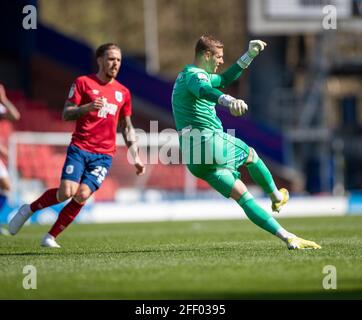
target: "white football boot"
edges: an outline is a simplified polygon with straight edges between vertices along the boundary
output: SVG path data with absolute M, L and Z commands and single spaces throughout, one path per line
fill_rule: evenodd
M 9 223 L 9 231 L 11 235 L 14 235 L 18 233 L 18 232 L 24 224 L 30 217 L 33 213 L 30 208 L 30 205 L 26 204 L 22 205 Z
M 55 240 L 55 238 L 51 235 L 47 233 L 42 240 L 40 245 L 43 247 L 54 248 L 61 248 L 61 247 Z
M 9 231 L 5 228 L 0 225 L 0 235 L 6 236 L 10 235 Z

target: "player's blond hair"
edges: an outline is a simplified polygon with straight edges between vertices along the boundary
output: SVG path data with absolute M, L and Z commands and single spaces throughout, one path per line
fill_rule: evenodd
M 195 56 L 197 57 L 204 54 L 204 53 L 208 51 L 214 54 L 216 48 L 220 48 L 219 49 L 224 47 L 224 44 L 213 36 L 211 35 L 205 34 L 200 37 L 196 44 L 195 49 Z
M 121 51 L 120 47 L 117 44 L 113 43 L 105 43 L 107 44 L 103 44 L 97 48 L 96 53 L 96 59 L 100 58 L 98 57 L 103 57 L 106 51 L 112 49 L 116 49 L 120 51 Z

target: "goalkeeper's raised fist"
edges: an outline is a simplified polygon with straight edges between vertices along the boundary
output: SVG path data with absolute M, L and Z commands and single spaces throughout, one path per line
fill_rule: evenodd
M 252 57 L 254 58 L 255 57 L 262 51 L 264 50 L 264 49 L 267 45 L 266 43 L 260 40 L 251 40 L 249 43 L 248 54 Z
M 241 56 L 237 61 L 237 62 L 241 68 L 245 69 L 250 65 L 252 61 L 260 52 L 264 50 L 264 49 L 267 45 L 266 43 L 260 40 L 251 40 L 249 43 L 248 51 Z

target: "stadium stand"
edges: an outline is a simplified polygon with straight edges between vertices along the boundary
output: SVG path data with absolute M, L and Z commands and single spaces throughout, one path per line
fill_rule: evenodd
M 61 171 L 65 157 L 65 146 L 63 147 L 48 145 L 40 145 L 18 144 L 18 159 L 17 168 L 22 178 L 27 179 L 40 179 L 46 188 L 58 185 Z M 23 93 L 19 91 L 9 91 L 9 97 L 18 107 L 22 115 L 21 120 L 15 124 L 5 124 L 0 127 L 2 136 L 8 138 L 12 131 L 49 132 L 71 132 L 74 127 L 74 122 L 64 122 L 59 115 L 60 113 L 48 107 L 45 102 L 35 101 L 25 97 Z M 126 156 L 127 151 L 125 147 L 120 147 L 117 153 L 111 173 L 112 177 L 108 177 L 95 197 L 95 201 L 109 201 L 114 199 L 115 192 L 118 188 L 127 187 L 135 184 L 136 177 L 131 166 L 128 162 Z M 144 187 L 148 188 L 169 190 L 172 191 L 182 191 L 184 187 L 184 181 L 185 169 L 183 165 L 168 165 L 156 164 L 144 183 Z M 200 189 L 209 188 L 205 183 L 199 183 Z M 149 123 L 149 119 L 144 119 L 145 124 Z
M 19 109 L 22 115 L 21 120 L 12 127 L 0 128 L 4 132 L 3 137 L 8 137 L 13 130 L 20 131 L 51 132 L 73 132 L 74 122 L 64 122 L 61 118 L 61 111 L 71 83 L 78 75 L 92 72 L 94 64 L 92 57 L 93 51 L 89 46 L 56 31 L 38 22 L 37 33 L 32 33 L 28 42 L 14 47 L 14 43 L 9 39 L 4 39 L 2 47 L 14 57 L 18 56 L 13 52 L 23 52 L 22 57 L 12 65 L 22 65 L 23 74 L 18 75 L 17 84 L 12 87 L 23 89 L 9 91 L 9 97 Z M 124 57 L 122 63 L 122 71 L 119 76 L 119 80 L 129 87 L 134 97 L 134 113 L 133 120 L 135 127 L 149 132 L 151 120 L 158 120 L 158 131 L 174 127 L 171 114 L 171 102 L 172 82 L 164 79 L 147 74 L 143 67 L 129 57 Z M 250 118 L 238 119 L 238 123 L 228 114 L 221 111 L 221 115 L 226 128 L 237 128 L 236 134 L 255 147 L 259 153 L 266 157 L 279 166 L 287 167 L 289 161 L 288 156 L 283 150 L 288 143 L 283 135 L 276 131 L 264 126 Z M 64 149 L 60 150 L 51 145 L 19 145 L 19 156 L 18 167 L 21 177 L 41 179 L 46 187 L 53 186 L 59 183 L 59 177 L 65 156 Z M 185 167 L 181 165 L 164 165 L 158 164 L 136 185 L 142 188 L 166 189 L 174 192 L 184 190 L 185 176 Z M 128 163 L 123 151 L 118 151 L 110 176 L 97 195 L 98 200 L 107 200 L 113 197 L 115 189 L 135 184 L 136 178 L 132 166 Z M 294 182 L 287 175 L 281 175 L 275 179 L 280 180 L 287 188 Z M 205 182 L 197 181 L 197 190 L 206 190 L 210 188 Z M 247 183 L 251 182 L 249 176 L 243 173 L 243 178 Z M 19 30 L 17 35 L 21 38 L 23 30 Z M 0 23 L 7 23 L 12 24 L 11 20 Z M 19 9 L 14 6 L 14 12 Z M 35 162 L 36 155 L 39 160 Z M 17 2 L 17 6 L 22 5 Z

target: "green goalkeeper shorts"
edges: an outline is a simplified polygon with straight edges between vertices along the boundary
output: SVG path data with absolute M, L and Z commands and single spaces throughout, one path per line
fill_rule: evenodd
M 189 134 L 183 134 L 180 138 L 180 143 L 182 151 L 183 161 L 193 175 L 208 182 L 212 187 L 226 197 L 229 198 L 236 180 L 241 178 L 238 169 L 247 161 L 250 150 L 249 146 L 241 140 L 221 131 L 215 131 L 206 135 L 202 133 L 201 137 Z

